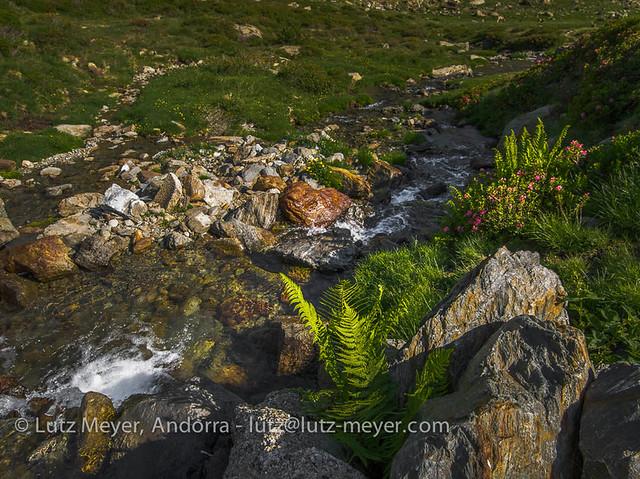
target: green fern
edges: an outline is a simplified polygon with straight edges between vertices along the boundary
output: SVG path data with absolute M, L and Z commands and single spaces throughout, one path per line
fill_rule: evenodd
M 408 335 L 415 333 L 415 318 L 411 315 L 414 311 L 406 300 L 398 301 L 391 310 L 381 307 L 385 289 L 379 285 L 374 295 L 355 283 L 344 281 L 327 291 L 321 301 L 318 310 L 310 303 L 306 301 L 299 286 L 282 273 L 286 296 L 303 321 L 311 331 L 318 346 L 320 359 L 336 387 L 332 389 L 306 393 L 307 404 L 312 413 L 319 417 L 341 423 L 345 421 L 376 423 L 399 420 L 404 427 L 413 419 L 423 402 L 430 397 L 446 393 L 448 385 L 447 378 L 450 351 L 437 350 L 430 353 L 423 368 L 417 375 L 415 390 L 407 395 L 405 407 L 398 404 L 396 387 L 389 373 L 389 366 L 386 355 L 387 339 L 401 332 Z M 376 464 L 388 464 L 404 441 L 405 433 L 375 435 L 367 434 L 350 434 L 344 431 L 337 431 L 336 438 L 351 450 L 352 455 L 365 465 Z
M 542 171 L 554 173 L 554 168 L 563 163 L 561 159 L 562 155 L 563 144 L 568 132 L 569 126 L 564 127 L 552 147 L 549 146 L 549 140 L 542 120 L 538 119 L 537 126 L 532 135 L 525 127 L 519 137 L 512 131 L 504 140 L 503 151 L 497 150 L 495 154 L 496 164 L 496 170 L 498 177 L 508 178 L 520 170 Z

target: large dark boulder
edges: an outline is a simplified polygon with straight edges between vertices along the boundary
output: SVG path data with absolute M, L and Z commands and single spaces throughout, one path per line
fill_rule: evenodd
M 139 424 L 136 432 L 120 432 L 113 437 L 110 464 L 105 475 L 111 478 L 132 478 L 145 479 L 205 477 L 208 471 L 211 477 L 221 477 L 229 447 L 229 433 L 233 425 L 233 412 L 235 405 L 241 402 L 238 397 L 220 387 L 202 380 L 181 387 L 175 387 L 155 395 L 142 395 L 131 398 L 123 405 L 118 421 Z M 222 456 L 222 460 L 214 465 L 218 470 L 210 471 L 209 458 Z
M 311 426 L 306 432 L 299 421 L 302 417 L 299 396 L 291 391 L 277 391 L 267 396 L 264 402 L 256 406 L 246 405 L 239 405 L 236 410 L 236 427 L 233 437 L 233 445 L 224 479 L 250 479 L 267 478 L 290 479 L 314 479 L 329 478 L 352 479 L 365 479 L 364 475 L 342 460 L 343 451 L 327 434 L 313 433 Z M 313 420 L 306 418 L 309 423 Z
M 584 338 L 580 331 L 572 327 L 529 316 L 519 316 L 505 323 L 488 339 L 471 360 L 452 394 L 430 400 L 424 404 L 417 419 L 432 424 L 432 431 L 411 434 L 392 462 L 391 477 L 395 479 L 494 478 L 572 478 L 580 468 L 577 447 L 579 418 L 582 395 L 591 377 L 591 367 Z
M 400 351 L 398 363 L 394 368 L 394 374 L 403 392 L 411 389 L 416 372 L 428 351 L 456 342 L 456 351 L 453 358 L 452 376 L 456 377 L 461 373 L 470 358 L 484 342 L 502 323 L 520 315 L 528 315 L 565 325 L 569 323 L 564 306 L 566 293 L 557 274 L 541 265 L 539 254 L 526 251 L 511 252 L 504 246 L 477 267 L 459 282 L 448 295 L 423 322 L 417 333 Z
M 292 230 L 279 237 L 277 245 L 270 251 L 287 263 L 304 266 L 323 271 L 340 271 L 350 268 L 354 263 L 359 253 L 359 245 L 355 243 L 348 230 L 337 228 L 315 234 L 309 234 L 305 231 L 299 230 Z
M 613 364 L 599 373 L 596 380 L 592 382 L 586 392 L 580 430 L 580 451 L 584 460 L 582 475 L 582 479 L 633 479 L 640 478 L 640 365 L 620 364 Z

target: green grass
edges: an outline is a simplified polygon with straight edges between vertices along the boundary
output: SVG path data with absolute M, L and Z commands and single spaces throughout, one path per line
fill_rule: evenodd
M 640 17 L 632 17 L 606 26 L 591 34 L 583 36 L 572 48 L 558 51 L 550 60 L 517 77 L 507 85 L 488 95 L 479 102 L 470 106 L 467 113 L 471 120 L 482 127 L 485 132 L 496 135 L 500 134 L 505 124 L 516 115 L 533 110 L 547 104 L 557 105 L 557 124 L 573 124 L 573 133 L 593 144 L 613 134 L 640 127 L 640 108 L 638 84 L 640 80 Z
M 391 152 L 385 153 L 380 156 L 380 159 L 390 164 L 398 166 L 402 166 L 406 164 L 407 158 L 407 154 L 402 151 L 393 151 Z
M 0 171 L 0 177 L 4 178 L 5 179 L 18 179 L 22 178 L 22 174 L 18 171 L 13 170 L 11 171 Z
M 415 131 L 410 131 L 403 134 L 402 142 L 406 145 L 418 145 L 422 144 L 426 142 L 426 138 L 422 133 Z
M 37 161 L 57 153 L 65 152 L 83 146 L 83 140 L 50 128 L 33 133 L 26 133 L 18 132 L 10 133 L 4 140 L 0 141 L 0 158 L 10 159 L 16 161 L 19 165 L 23 160 Z
M 523 157 L 516 155 L 515 145 L 508 142 L 505 147 L 508 154 L 504 156 L 497 152 L 497 191 L 490 188 L 480 194 L 474 183 L 456 195 L 471 203 L 460 210 L 473 212 L 471 206 L 478 204 L 485 213 L 479 217 L 484 222 L 489 221 L 491 211 L 500 201 L 500 187 L 520 198 L 520 203 L 532 201 L 536 188 L 535 181 L 527 177 L 527 164 L 535 163 L 534 169 L 541 178 L 553 177 L 554 202 L 535 204 L 520 219 L 524 225 L 519 229 L 511 229 L 506 216 L 496 223 L 494 228 L 476 228 L 477 233 L 455 235 L 448 237 L 464 269 L 480 260 L 495 245 L 509 243 L 522 248 L 540 252 L 544 263 L 558 273 L 569 295 L 568 311 L 572 323 L 584 330 L 593 360 L 597 363 L 606 363 L 618 360 L 640 361 L 640 264 L 640 248 L 637 232 L 640 227 L 640 158 L 635 133 L 619 137 L 589 152 L 584 152 L 578 143 L 559 151 L 561 162 L 548 161 L 548 141 L 530 145 Z M 577 208 L 571 207 L 571 197 L 560 196 L 556 189 L 560 182 L 563 187 L 561 192 L 576 191 L 580 199 Z M 518 212 L 512 206 L 508 210 L 508 218 L 517 218 Z M 463 222 L 475 218 L 467 213 L 461 213 Z M 592 190 L 592 196 L 581 194 L 586 188 Z M 507 171 L 503 163 L 510 158 Z
M 554 20 L 539 17 L 539 7 L 516 6 L 508 11 L 509 22 L 476 21 L 470 11 L 459 16 L 441 15 L 436 8 L 417 15 L 398 11 L 369 11 L 341 2 L 302 2 L 299 8 L 289 7 L 287 2 L 272 0 L 257 2 L 197 2 L 174 0 L 152 2 L 148 0 L 103 2 L 84 1 L 81 9 L 71 0 L 29 0 L 21 2 L 0 1 L 0 129 L 36 131 L 58 123 L 91 123 L 102 104 L 113 105 L 113 93 L 126 84 L 143 65 L 157 66 L 173 62 L 203 61 L 203 65 L 186 71 L 175 71 L 148 84 L 139 102 L 121 112 L 119 119 L 140 124 L 145 133 L 158 129 L 179 134 L 175 121 L 187 126 L 186 135 L 212 132 L 239 133 L 243 124 L 254 124 L 258 134 L 270 139 L 292 134 L 331 113 L 370 101 L 384 84 L 402 86 L 407 78 L 418 78 L 436 67 L 468 61 L 468 53 L 489 55 L 498 51 L 557 45 L 564 41 L 566 32 L 591 28 L 593 19 L 617 8 L 614 2 L 586 1 L 577 12 L 569 0 L 559 0 L 553 4 Z M 233 24 L 251 24 L 260 27 L 264 37 L 241 42 Z M 440 38 L 455 42 L 470 41 L 473 49 L 465 54 L 439 45 Z M 301 47 L 299 56 L 286 55 L 279 47 L 292 44 Z M 354 83 L 348 74 L 354 71 L 362 75 L 362 80 Z M 95 63 L 103 72 L 99 75 L 93 74 L 88 63 Z
M 610 180 L 598 187 L 594 195 L 592 208 L 596 210 L 599 217 L 613 228 L 633 237 L 637 237 L 640 230 L 640 169 L 637 163 L 636 165 L 627 165 L 614 174 Z

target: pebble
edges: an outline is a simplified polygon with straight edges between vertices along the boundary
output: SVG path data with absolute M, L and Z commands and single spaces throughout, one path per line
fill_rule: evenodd
M 51 177 L 55 177 L 59 176 L 62 172 L 61 168 L 55 167 L 46 167 L 40 171 L 40 175 L 42 176 Z

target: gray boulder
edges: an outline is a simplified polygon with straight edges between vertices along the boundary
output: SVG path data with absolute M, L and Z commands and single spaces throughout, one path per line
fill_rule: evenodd
M 247 224 L 235 219 L 227 221 L 217 221 L 212 227 L 212 233 L 223 238 L 233 238 L 239 240 L 244 248 L 251 252 L 261 252 L 271 247 L 276 241 L 275 237 L 267 230 Z
M 253 184 L 260 175 L 265 168 L 265 164 L 256 163 L 247 167 L 242 173 L 242 177 L 243 181 L 247 184 Z
M 334 478 L 347 479 L 364 479 L 365 476 L 342 460 L 342 451 L 327 435 L 296 430 L 291 430 L 290 425 L 302 417 L 298 394 L 291 391 L 277 391 L 267 396 L 264 402 L 256 406 L 241 404 L 236 409 L 235 421 L 236 425 L 233 435 L 233 446 L 229 458 L 229 464 L 224 475 L 224 479 L 255 479 L 259 478 L 308 479 Z
M 226 186 L 221 185 L 213 180 L 203 180 L 204 190 L 204 202 L 209 206 L 217 211 L 224 211 L 232 204 L 237 192 L 235 189 L 224 187 Z
M 19 233 L 12 223 L 5 208 L 4 201 L 0 198 L 0 247 L 19 236 Z
M 253 192 L 244 204 L 229 214 L 229 219 L 235 219 L 247 224 L 261 228 L 270 229 L 275 222 L 278 209 L 279 194 L 266 192 Z
M 210 216 L 206 213 L 207 208 L 197 208 L 190 210 L 187 214 L 187 225 L 190 230 L 198 234 L 203 234 L 207 232 L 210 228 L 212 224 L 212 220 Z
M 104 196 L 103 205 L 104 206 L 125 216 L 133 216 L 133 213 L 140 209 L 140 203 L 143 203 L 135 193 L 123 188 L 116 184 L 112 184 L 112 186 L 107 189 Z
M 78 213 L 73 215 L 65 217 L 46 227 L 43 232 L 43 236 L 59 236 L 63 238 L 66 244 L 74 248 L 86 238 L 92 235 L 97 231 L 97 227 L 91 223 L 92 217 L 86 213 Z
M 576 448 L 581 400 L 592 373 L 584 337 L 578 329 L 530 316 L 519 316 L 503 324 L 486 342 L 473 357 L 452 394 L 426 401 L 416 419 L 432 426 L 430 431 L 411 434 L 392 462 L 391 479 L 470 478 L 487 477 L 494 478 L 574 478 L 580 465 Z
M 302 265 L 321 271 L 342 271 L 352 266 L 359 255 L 359 245 L 354 242 L 349 232 L 343 229 L 336 229 L 310 236 L 307 231 L 293 230 L 279 237 L 277 245 L 271 251 L 287 263 Z
M 454 366 L 453 377 L 457 376 L 456 368 L 461 369 L 477 349 L 503 322 L 520 315 L 529 315 L 564 325 L 569 324 L 564 306 L 566 293 L 557 274 L 541 265 L 539 254 L 526 251 L 511 252 L 503 246 L 494 255 L 483 262 L 458 283 L 448 295 L 424 321 L 417 333 L 400 351 L 400 364 L 393 369 L 402 391 L 407 391 L 413 382 L 417 364 L 427 351 L 458 341 L 458 345 L 453 360 Z
M 545 120 L 553 114 L 555 108 L 551 105 L 546 105 L 533 111 L 522 114 L 511 120 L 505 127 L 502 134 L 502 138 L 503 138 L 509 135 L 513 132 L 517 135 L 521 134 L 525 128 L 530 132 L 533 132 L 537 126 L 538 120 Z
M 107 239 L 98 234 L 87 238 L 80 244 L 74 258 L 74 262 L 79 266 L 85 269 L 93 271 L 109 267 L 113 258 L 126 250 L 129 247 L 130 239 L 116 235 L 112 235 Z
M 104 201 L 104 195 L 100 193 L 81 193 L 70 197 L 62 199 L 58 205 L 58 211 L 61 216 L 64 217 L 70 216 L 98 206 Z
M 233 412 L 240 399 L 219 386 L 200 380 L 195 380 L 183 387 L 171 387 L 160 394 L 135 396 L 124 402 L 118 421 L 136 423 L 140 426 L 136 432 L 119 431 L 112 440 L 112 452 L 105 476 L 111 478 L 135 478 L 222 477 L 224 464 L 215 464 L 209 459 L 220 453 L 226 457 L 229 447 L 227 439 L 233 424 Z
M 600 372 L 587 390 L 584 403 L 580 429 L 580 449 L 583 459 L 582 479 L 608 479 L 621 478 L 636 479 L 640 477 L 640 365 L 634 365 L 618 363 L 612 365 Z
M 192 241 L 189 237 L 182 233 L 176 231 L 172 231 L 165 236 L 163 240 L 164 245 L 167 249 L 174 250 L 180 249 L 184 247 Z

